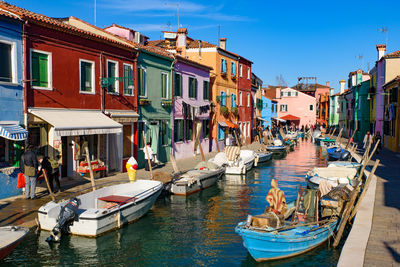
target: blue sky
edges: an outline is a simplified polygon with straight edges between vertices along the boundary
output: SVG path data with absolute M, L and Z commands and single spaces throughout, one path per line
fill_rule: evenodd
M 209 0 L 197 1 L 192 0 L 178 1 L 148 0 L 97 0 L 97 26 L 104 27 L 114 23 L 141 31 L 153 40 L 160 38 L 162 30 L 177 29 L 177 3 L 180 10 L 179 22 L 182 27 L 187 27 L 190 37 L 216 43 L 218 39 L 218 26 L 220 26 L 221 37 L 227 37 L 227 49 L 254 61 L 253 70 L 266 84 L 276 85 L 276 77 L 282 75 L 289 86 L 296 84 L 298 76 L 316 76 L 320 84 L 329 81 L 331 86 L 337 89 L 339 79 L 346 79 L 349 72 L 361 68 L 365 69 L 372 68 L 377 57 L 375 45 L 386 42 L 386 35 L 376 29 L 383 27 L 388 27 L 388 52 L 400 50 L 400 1 L 268 1 L 213 1 Z M 61 17 L 74 16 L 94 24 L 94 0 L 35 0 L 7 0 L 13 4 L 52 17 Z

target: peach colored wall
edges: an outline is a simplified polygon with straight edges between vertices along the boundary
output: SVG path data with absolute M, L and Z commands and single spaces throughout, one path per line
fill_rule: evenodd
M 282 96 L 278 99 L 276 99 L 278 103 L 278 118 L 285 116 L 290 114 L 291 115 L 299 117 L 300 119 L 299 127 L 309 125 L 314 125 L 316 122 L 316 98 L 313 97 L 290 88 L 286 88 L 281 90 L 281 92 L 291 92 L 291 95 L 293 95 L 298 92 L 297 96 Z M 286 113 L 281 111 L 281 105 L 285 104 L 288 106 Z M 313 105 L 313 110 L 310 110 L 310 105 Z

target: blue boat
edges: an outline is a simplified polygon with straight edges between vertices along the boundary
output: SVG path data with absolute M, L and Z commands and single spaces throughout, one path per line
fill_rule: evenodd
M 326 138 L 318 137 L 316 138 L 315 139 L 315 144 L 320 145 L 321 143 L 322 142 L 329 143 L 329 144 L 337 142 L 336 141 L 336 139 L 332 139 L 325 137 Z
M 274 229 L 261 231 L 260 229 L 255 230 L 250 227 L 247 227 L 245 222 L 239 223 L 235 230 L 242 238 L 244 246 L 246 247 L 253 258 L 259 262 L 269 260 L 281 259 L 295 256 L 306 252 L 320 245 L 326 241 L 332 236 L 336 229 L 338 224 L 338 219 L 334 218 L 321 225 L 316 224 L 312 225 L 297 226 L 293 228 L 287 227 L 280 227 L 284 230 Z
M 267 150 L 273 153 L 282 153 L 286 151 L 286 147 L 284 146 L 267 146 Z
M 340 160 L 345 161 L 350 159 L 351 155 L 349 151 L 341 148 L 339 147 L 332 147 L 327 149 L 328 159 L 331 161 L 336 161 Z

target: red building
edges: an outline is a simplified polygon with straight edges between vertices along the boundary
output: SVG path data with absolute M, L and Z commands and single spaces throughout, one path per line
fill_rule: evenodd
M 252 62 L 240 56 L 239 55 L 238 78 L 238 90 L 237 95 L 238 117 L 238 122 L 245 144 L 250 144 L 251 142 L 252 107 L 251 74 L 251 70 Z
M 85 147 L 88 147 L 91 159 L 97 166 L 101 166 L 108 171 L 122 171 L 122 159 L 136 154 L 136 140 L 137 100 L 134 91 L 137 50 L 134 45 L 81 29 L 71 25 L 64 19 L 55 19 L 31 12 L 6 3 L 1 2 L 0 7 L 18 14 L 25 21 L 24 28 L 25 107 L 26 121 L 29 131 L 29 141 L 43 154 L 54 158 L 59 155 L 62 163 L 64 176 L 75 176 L 78 171 L 82 171 L 83 162 L 86 158 Z

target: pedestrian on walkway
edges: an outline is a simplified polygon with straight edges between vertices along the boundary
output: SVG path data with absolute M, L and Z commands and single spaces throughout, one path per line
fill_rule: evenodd
M 373 141 L 372 136 L 368 130 L 364 138 L 363 143 L 363 148 L 366 149 L 367 149 L 367 147 L 371 144 L 372 144 Z
M 374 146 L 378 141 L 379 139 L 380 141 L 377 148 L 376 153 L 377 154 L 379 154 L 379 152 L 381 149 L 381 144 L 382 140 L 381 139 L 381 135 L 379 131 L 378 131 L 375 136 L 374 139 Z
M 151 165 L 152 164 L 153 158 L 153 152 L 151 148 L 151 142 L 147 142 L 147 144 L 144 149 L 145 165 L 145 170 L 148 171 L 150 170 L 149 164 L 149 160 Z
M 33 151 L 33 146 L 29 144 L 30 145 L 27 145 L 26 149 L 22 156 L 21 155 L 20 167 L 25 177 L 25 198 L 28 199 L 36 199 L 35 190 L 36 192 L 36 180 L 38 167 L 38 163 L 37 158 L 34 152 Z
M 38 175 L 39 177 L 43 172 L 45 169 L 48 180 L 50 188 L 53 193 L 57 193 L 60 189 L 60 182 L 58 178 L 58 163 L 57 166 L 53 166 L 55 160 L 51 160 L 48 156 L 39 155 L 38 160 L 41 166 L 40 171 Z M 55 191 L 54 187 L 54 181 L 56 182 L 57 188 Z

